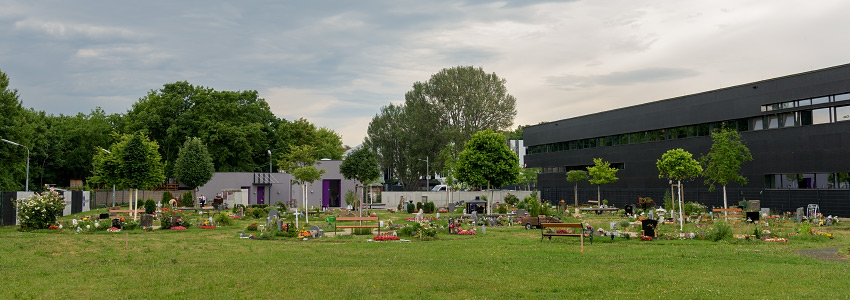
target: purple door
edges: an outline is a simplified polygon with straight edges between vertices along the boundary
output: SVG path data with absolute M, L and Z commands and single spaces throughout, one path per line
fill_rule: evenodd
M 258 186 L 257 189 L 257 204 L 263 204 L 265 203 L 264 198 L 265 187 L 263 186 Z
M 322 183 L 322 206 L 325 207 L 329 207 L 330 205 L 330 181 L 328 180 L 323 180 Z

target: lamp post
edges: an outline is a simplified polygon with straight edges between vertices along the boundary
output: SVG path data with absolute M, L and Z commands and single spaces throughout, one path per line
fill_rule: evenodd
M 272 173 L 272 154 L 270 150 L 271 149 L 267 150 L 268 153 L 270 158 L 269 159 L 269 169 L 270 171 L 268 172 Z
M 115 205 L 115 195 L 116 189 L 114 184 L 113 183 L 112 196 L 112 207 L 116 206 Z M 112 153 L 110 151 L 103 148 L 99 148 L 103 151 L 110 154 Z
M 430 189 L 430 182 L 429 162 L 429 157 L 428 158 L 427 156 L 425 160 L 419 159 L 421 161 L 426 161 L 426 190 Z
M 23 145 L 4 139 L 0 139 L 4 142 L 14 145 L 23 147 L 28 150 L 27 151 L 27 157 L 26 176 L 26 181 L 25 185 L 26 187 L 26 191 L 29 192 L 28 186 L 29 180 L 29 168 L 30 152 L 29 148 Z

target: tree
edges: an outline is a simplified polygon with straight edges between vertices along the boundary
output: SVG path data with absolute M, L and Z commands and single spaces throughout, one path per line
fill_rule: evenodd
M 364 142 L 364 147 L 368 147 L 377 154 L 382 170 L 407 188 L 418 186 L 418 174 L 423 174 L 416 171 L 416 160 L 411 144 L 415 143 L 416 139 L 407 125 L 405 107 L 391 104 L 381 108 L 381 113 L 375 116 L 370 123 L 367 132 L 367 136 Z
M 741 163 L 754 160 L 749 150 L 742 141 L 740 135 L 736 130 L 724 127 L 711 133 L 713 143 L 708 154 L 701 157 L 701 161 L 704 168 L 703 174 L 707 177 L 705 184 L 709 185 L 709 190 L 714 192 L 715 184 L 721 185 L 723 189 L 724 208 L 728 208 L 727 199 L 726 186 L 731 182 L 736 182 L 742 185 L 747 184 L 747 178 L 741 174 Z
M 578 201 L 577 186 L 578 182 L 584 181 L 588 180 L 588 172 L 581 170 L 571 170 L 566 173 L 566 177 L 567 181 L 575 183 L 574 190 L 575 206 L 578 207 Z
M 206 184 L 212 177 L 215 171 L 214 165 L 206 147 L 198 137 L 187 138 L 179 152 L 174 166 L 175 174 L 179 182 L 189 187 L 194 191 L 200 186 Z
M 662 155 L 661 159 L 657 160 L 656 164 L 659 171 L 659 178 L 668 178 L 672 180 L 676 180 L 679 187 L 679 206 L 680 230 L 683 230 L 683 220 L 682 205 L 683 207 L 681 180 L 698 176 L 703 170 L 699 162 L 692 158 L 692 154 L 680 148 L 669 150 Z
M 314 165 L 318 160 L 316 148 L 310 145 L 303 145 L 299 146 L 293 146 L 291 151 L 285 154 L 282 159 L 278 161 L 280 168 L 292 175 L 297 183 L 302 186 L 302 192 L 304 204 L 305 221 L 309 224 L 309 219 L 307 216 L 307 184 L 319 179 L 327 170 L 318 170 Z M 298 225 L 296 218 L 296 227 Z
M 94 175 L 91 179 L 93 182 L 133 189 L 135 190 L 134 198 L 130 201 L 135 219 L 135 206 L 138 200 L 138 189 L 149 189 L 157 186 L 165 180 L 164 169 L 158 150 L 158 144 L 140 133 L 122 136 L 120 141 L 111 146 L 109 152 L 99 151 L 93 159 L 94 163 Z
M 18 96 L 17 90 L 9 89 L 9 80 L 6 74 L 0 71 L 0 117 L 0 138 L 12 141 L 27 146 L 33 150 L 35 150 L 25 132 L 21 130 L 22 125 L 27 124 L 25 117 L 25 110 L 22 106 Z M 24 148 L 3 142 L 0 142 L 0 161 L 4 165 L 3 170 L 0 174 L 0 190 L 7 191 L 23 190 L 25 186 L 26 170 L 26 151 Z
M 488 129 L 474 134 L 469 141 L 465 144 L 465 148 L 459 155 L 457 165 L 457 179 L 468 184 L 479 187 L 488 186 L 499 187 L 516 182 L 517 177 L 519 173 L 519 166 L 518 159 L 515 153 L 510 150 L 503 135 Z M 488 198 L 487 212 L 490 213 L 491 209 Z
M 522 168 L 518 177 L 518 183 L 525 185 L 527 190 L 530 190 L 530 185 L 537 182 L 537 177 L 541 170 L 540 168 Z
M 362 185 L 375 181 L 380 177 L 380 171 L 378 168 L 378 162 L 377 157 L 373 151 L 365 147 L 360 147 L 350 152 L 340 166 L 340 173 L 347 179 L 353 179 L 358 181 Z
M 609 162 L 603 162 L 601 158 L 593 158 L 594 166 L 588 167 L 587 168 L 590 177 L 589 182 L 593 184 L 597 185 L 597 198 L 598 204 L 602 205 L 601 192 L 601 185 L 615 182 L 619 179 L 615 176 L 618 170 L 619 169 L 611 167 Z

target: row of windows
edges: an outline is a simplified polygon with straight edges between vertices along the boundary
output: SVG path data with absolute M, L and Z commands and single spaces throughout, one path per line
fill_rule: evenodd
M 832 123 L 843 121 L 850 121 L 850 106 L 840 106 L 836 107 L 828 107 L 819 109 L 798 111 L 778 114 L 769 115 L 752 118 L 752 129 L 755 130 L 792 127 L 806 125 Z
M 850 188 L 850 173 L 799 173 L 795 174 L 769 174 L 765 175 L 765 188 L 772 189 L 846 189 Z
M 850 100 L 850 93 L 846 93 L 844 94 L 840 94 L 820 97 L 797 100 L 770 104 L 761 106 L 761 111 L 763 112 L 787 109 L 812 105 L 822 104 L 832 102 L 836 102 Z
M 559 173 L 564 174 L 569 171 L 575 170 L 579 170 L 586 171 L 588 167 L 592 167 L 594 165 L 580 165 L 576 166 L 569 166 L 547 167 L 543 167 L 541 173 Z M 625 163 L 610 163 L 610 167 L 620 170 L 625 168 Z
M 527 154 L 532 154 L 563 151 L 591 148 L 643 143 L 661 141 L 692 137 L 709 136 L 711 131 L 721 128 L 724 124 L 739 131 L 749 131 L 751 119 L 740 119 L 723 122 L 717 122 L 646 131 L 615 135 L 577 140 L 530 146 L 527 150 Z

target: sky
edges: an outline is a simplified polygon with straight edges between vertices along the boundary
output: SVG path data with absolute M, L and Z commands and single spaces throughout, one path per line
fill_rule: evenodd
M 257 90 L 276 116 L 290 120 L 301 118 L 338 132 L 347 146 L 361 144 L 370 121 L 385 105 L 402 102 L 415 81 L 426 81 L 441 69 L 457 66 L 477 66 L 506 80 L 507 91 L 518 99 L 515 126 L 562 119 L 849 63 L 850 35 L 845 21 L 850 1 L 836 0 L 800 1 L 775 0 L 771 1 L 724 0 L 716 1 L 655 0 L 533 1 L 218 1 L 0 1 L 0 70 L 8 75 L 24 106 L 54 114 L 88 113 L 97 106 L 109 113 L 126 113 L 138 99 L 170 82 L 182 81 L 219 90 Z

